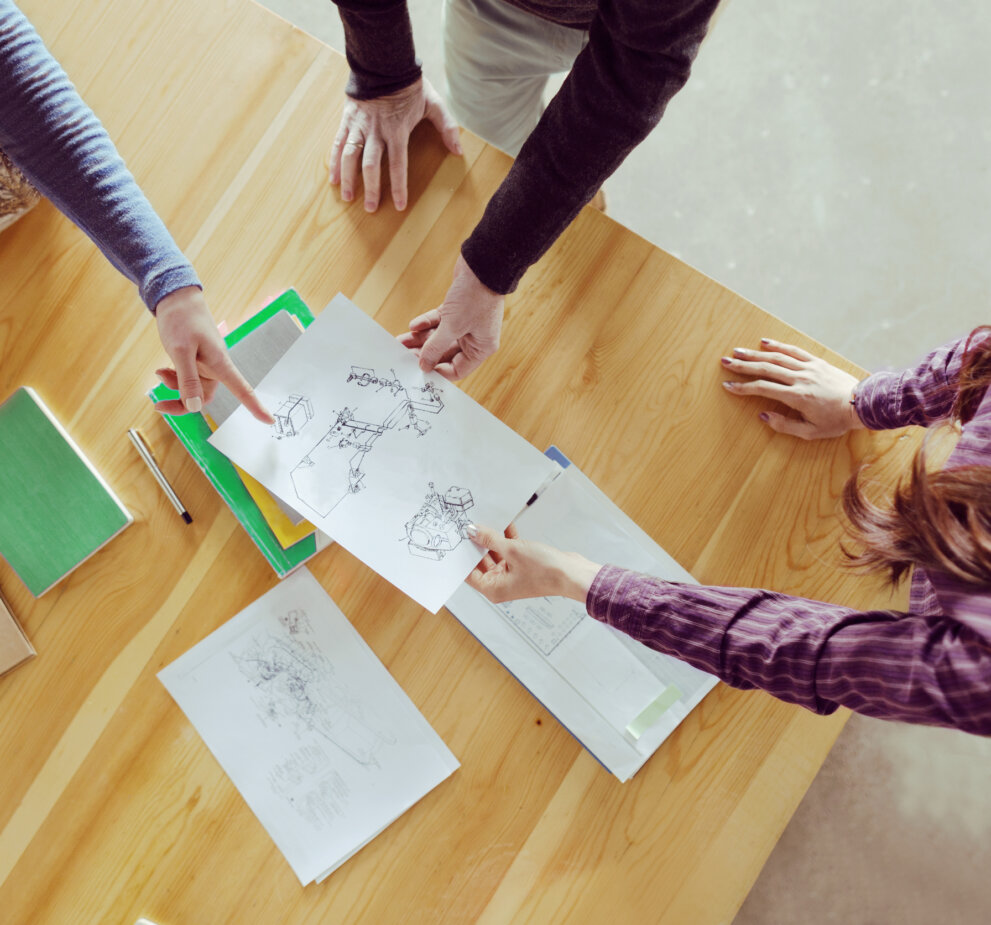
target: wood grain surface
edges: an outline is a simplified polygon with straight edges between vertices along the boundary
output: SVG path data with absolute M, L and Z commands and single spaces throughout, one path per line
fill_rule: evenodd
M 132 289 L 68 221 L 45 202 L 0 237 L 0 396 L 23 384 L 36 387 L 136 516 L 136 524 L 38 602 L 0 561 L 0 585 L 38 651 L 38 658 L 0 682 L 0 920 L 11 925 L 129 924 L 144 914 L 161 925 L 272 923 L 728 923 L 846 721 L 842 712 L 823 719 L 756 693 L 717 687 L 630 783 L 619 784 L 446 612 L 426 613 L 339 547 L 320 554 L 310 568 L 461 762 L 463 767 L 325 882 L 303 889 L 155 673 L 275 584 L 274 574 L 144 396 L 164 358 L 152 320 Z M 820 350 L 818 344 L 598 213 L 586 210 L 508 300 L 502 349 L 463 385 L 466 391 L 539 448 L 555 443 L 703 583 L 762 586 L 866 607 L 892 604 L 876 584 L 839 569 L 839 490 L 858 459 L 871 456 L 882 476 L 903 464 L 916 444 L 903 434 L 865 435 L 811 444 L 773 435 L 755 419 L 763 404 L 726 395 L 719 355 L 768 335 Z M 510 165 L 508 158 L 466 134 L 464 159 L 448 156 L 436 135 L 422 127 L 414 135 L 409 210 L 368 215 L 327 183 L 326 157 L 340 117 L 347 69 L 341 56 L 245 0 L 82 0 L 59 4 L 19 1 L 114 137 L 129 166 L 202 276 L 215 317 L 236 323 L 290 285 L 317 311 L 341 290 L 394 333 L 443 298 L 458 249 Z M 128 426 L 141 427 L 195 520 L 184 526 L 125 437 Z

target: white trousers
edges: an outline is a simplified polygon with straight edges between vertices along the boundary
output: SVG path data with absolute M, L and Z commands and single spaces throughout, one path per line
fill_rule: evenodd
M 445 0 L 443 29 L 445 66 L 448 88 L 448 104 L 461 125 L 495 146 L 515 157 L 540 118 L 543 110 L 543 92 L 551 74 L 570 71 L 575 59 L 588 41 L 588 32 L 551 23 L 499 0 Z

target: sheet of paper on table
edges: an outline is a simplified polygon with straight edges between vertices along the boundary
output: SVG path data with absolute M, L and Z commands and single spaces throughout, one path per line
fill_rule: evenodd
M 657 652 L 589 617 L 581 604 L 566 598 L 539 598 L 494 605 L 472 589 L 463 586 L 449 601 L 446 607 L 611 772 L 623 782 L 633 776 L 674 729 L 716 684 L 718 679 L 669 656 Z M 568 465 L 516 520 L 521 536 L 581 553 L 593 561 L 620 565 L 672 581 L 697 583 L 689 574 L 601 492 L 575 465 Z
M 474 521 L 505 527 L 552 472 L 555 464 L 452 384 L 436 374 L 423 374 L 415 356 L 344 296 L 338 294 L 255 389 L 259 397 L 276 416 L 275 426 L 260 423 L 241 407 L 209 438 L 212 445 L 381 575 L 432 612 L 437 612 L 479 560 L 480 552 L 467 538 L 467 525 Z
M 455 758 L 309 571 L 302 567 L 159 673 L 159 677 L 279 848 L 303 885 L 326 877 L 460 766 Z

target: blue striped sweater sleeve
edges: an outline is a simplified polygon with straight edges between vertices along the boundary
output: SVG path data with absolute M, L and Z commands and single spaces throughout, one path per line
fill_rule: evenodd
M 142 300 L 152 311 L 163 297 L 183 286 L 201 285 L 190 262 L 185 258 L 129 171 L 97 117 L 84 103 L 33 27 L 11 0 L 0 0 L 0 147 L 38 189 L 91 238 L 113 265 L 137 285 Z

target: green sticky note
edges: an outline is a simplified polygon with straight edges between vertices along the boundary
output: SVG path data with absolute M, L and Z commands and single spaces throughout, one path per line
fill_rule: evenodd
M 0 405 L 0 552 L 35 596 L 41 595 L 133 521 L 131 515 L 33 389 L 21 387 Z
M 681 698 L 682 693 L 676 686 L 672 685 L 666 688 L 659 696 L 646 707 L 631 721 L 626 730 L 633 738 L 638 739 L 652 726 L 653 726 L 670 707 Z

